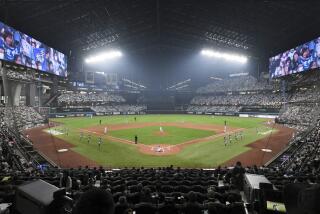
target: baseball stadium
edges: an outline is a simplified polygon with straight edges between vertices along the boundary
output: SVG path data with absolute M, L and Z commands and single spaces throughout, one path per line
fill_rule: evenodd
M 317 12 L 320 1 L 235 1 L 121 0 L 20 1 L 0 0 L 0 213 L 9 214 L 219 214 L 320 214 L 320 119 L 320 31 L 316 27 L 320 22 Z

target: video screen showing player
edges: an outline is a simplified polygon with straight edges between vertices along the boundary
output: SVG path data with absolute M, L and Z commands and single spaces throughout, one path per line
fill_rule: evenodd
M 65 77 L 67 76 L 67 59 L 65 55 L 52 48 L 45 45 L 37 40 L 10 27 L 1 22 L 0 23 L 0 59 L 4 60 L 29 67 L 60 76 Z
M 320 36 L 318 38 L 309 42 L 287 51 L 270 58 L 269 61 L 269 71 L 272 78 L 279 77 L 291 74 L 299 73 L 303 72 L 320 67 Z

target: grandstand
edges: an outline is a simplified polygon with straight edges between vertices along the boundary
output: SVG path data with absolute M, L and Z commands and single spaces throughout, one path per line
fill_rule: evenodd
M 320 2 L 298 1 L 179 1 L 167 0 L 101 1 L 17 1 L 0 1 L 0 213 L 11 214 L 198 214 L 320 214 L 320 79 L 320 39 L 318 10 Z

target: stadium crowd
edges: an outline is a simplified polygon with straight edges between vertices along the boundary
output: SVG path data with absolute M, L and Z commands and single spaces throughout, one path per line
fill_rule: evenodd
M 289 156 L 288 160 L 287 161 L 287 174 L 294 174 L 298 172 L 302 174 L 309 175 L 319 175 L 320 171 L 320 122 L 319 120 L 315 128 L 304 138 L 302 143 L 297 142 L 297 150 L 294 155 Z
M 28 163 L 27 159 L 23 156 L 26 155 L 17 144 L 21 142 L 19 141 L 17 134 L 16 136 L 8 126 L 8 121 L 6 120 L 5 111 L 0 111 L 0 173 L 14 173 L 22 171 L 23 172 L 32 169 L 32 165 L 29 161 Z M 3 192 L 4 189 L 0 188 Z M 1 180 L 4 181 L 4 179 Z
M 89 94 L 87 93 L 83 94 L 81 93 L 74 92 L 70 93 L 65 93 L 61 94 L 58 98 L 58 103 L 67 105 L 74 104 L 78 104 L 82 105 L 90 103 L 122 103 L 126 100 L 122 97 L 123 96 L 104 93 L 93 93 Z
M 320 92 L 318 88 L 311 88 L 313 89 L 301 90 L 296 91 L 293 93 L 291 93 L 291 95 L 289 98 L 289 102 L 294 103 L 299 103 L 303 102 L 303 103 L 307 102 L 308 103 L 312 103 L 316 102 L 319 103 L 320 101 Z
M 32 107 L 24 106 L 16 106 L 14 107 L 0 107 L 0 112 L 2 112 L 4 116 L 3 118 L 10 127 L 15 127 L 20 131 L 31 128 L 41 125 L 45 123 L 45 119 Z
M 106 113 L 123 112 L 141 112 L 146 110 L 148 108 L 144 105 L 128 105 L 125 104 L 121 105 L 113 105 L 101 106 L 97 106 L 91 107 L 91 109 L 98 113 Z
M 320 144 L 320 119 L 315 124 L 310 130 L 303 132 L 298 136 L 297 136 L 290 142 L 290 146 L 276 159 L 269 165 L 269 169 L 271 169 L 275 171 L 282 180 L 278 179 L 279 183 L 283 181 L 300 182 L 312 183 L 316 183 L 320 184 L 320 152 L 319 148 Z
M 249 76 L 232 77 L 224 79 L 219 80 L 215 80 L 214 82 L 207 85 L 199 88 L 196 92 L 201 94 L 208 93 L 223 92 L 230 91 L 251 91 L 266 90 L 270 90 L 274 89 L 272 84 L 267 84 L 269 83 L 265 80 L 258 81 L 257 79 L 252 76 L 248 75 Z
M 277 107 L 281 106 L 281 96 L 278 94 L 274 94 L 270 93 L 272 94 L 256 94 L 240 95 L 232 95 L 210 96 L 197 96 L 192 99 L 191 104 L 198 105 L 205 105 L 209 106 L 218 105 L 223 105 L 244 106 L 256 105 L 265 106 L 272 106 Z
M 7 70 L 6 74 L 8 79 L 23 81 L 32 81 L 36 80 L 35 73 L 27 70 L 24 70 L 18 71 L 10 69 L 7 69 Z
M 280 109 L 278 121 L 300 130 L 304 130 L 313 123 L 319 117 L 320 113 L 318 109 L 320 93 L 318 86 L 312 84 L 308 86 L 308 82 L 303 81 L 303 79 L 297 82 L 290 82 L 286 92 L 284 93 L 272 88 L 274 85 L 264 84 L 267 82 L 257 82 L 256 79 L 250 76 L 245 76 L 243 77 L 235 77 L 223 80 L 216 80 L 216 82 L 203 87 L 199 88 L 198 95 L 193 98 L 186 110 L 190 112 L 219 113 L 241 113 L 242 107 L 251 107 Z M 258 90 L 259 91 L 251 92 L 254 90 Z
M 197 91 L 198 95 L 194 97 L 191 101 L 189 106 L 187 107 L 187 111 L 198 112 L 216 112 L 227 113 L 225 112 L 239 113 L 242 107 L 251 106 L 255 106 L 276 108 L 280 108 L 283 103 L 282 97 L 279 93 L 275 93 L 275 84 L 269 84 L 266 79 L 261 78 L 261 82 L 252 76 L 248 75 L 246 76 L 231 77 L 224 79 L 215 79 L 213 83 L 207 85 L 199 88 Z
M 292 124 L 296 124 L 303 125 L 307 127 L 314 123 L 315 120 L 319 117 L 320 113 L 319 109 L 313 104 L 289 104 L 284 107 L 284 111 L 279 115 L 279 120 L 281 123 Z
M 237 106 L 214 106 L 200 105 L 202 106 L 196 105 L 189 105 L 186 111 L 191 112 L 211 112 L 224 113 L 229 112 L 238 113 L 240 111 L 241 107 Z

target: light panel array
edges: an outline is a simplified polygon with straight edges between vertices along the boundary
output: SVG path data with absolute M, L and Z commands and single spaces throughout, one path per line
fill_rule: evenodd
M 89 64 L 92 63 L 100 62 L 110 59 L 118 58 L 122 56 L 122 53 L 119 51 L 106 51 L 108 52 L 103 52 L 99 54 L 89 57 L 85 59 L 85 62 Z
M 207 49 L 203 49 L 201 52 L 202 55 L 210 57 L 219 58 L 229 61 L 233 61 L 238 62 L 242 64 L 246 63 L 248 59 L 247 58 L 246 56 L 236 55 L 238 54 L 232 54 L 220 52 L 213 50 Z

